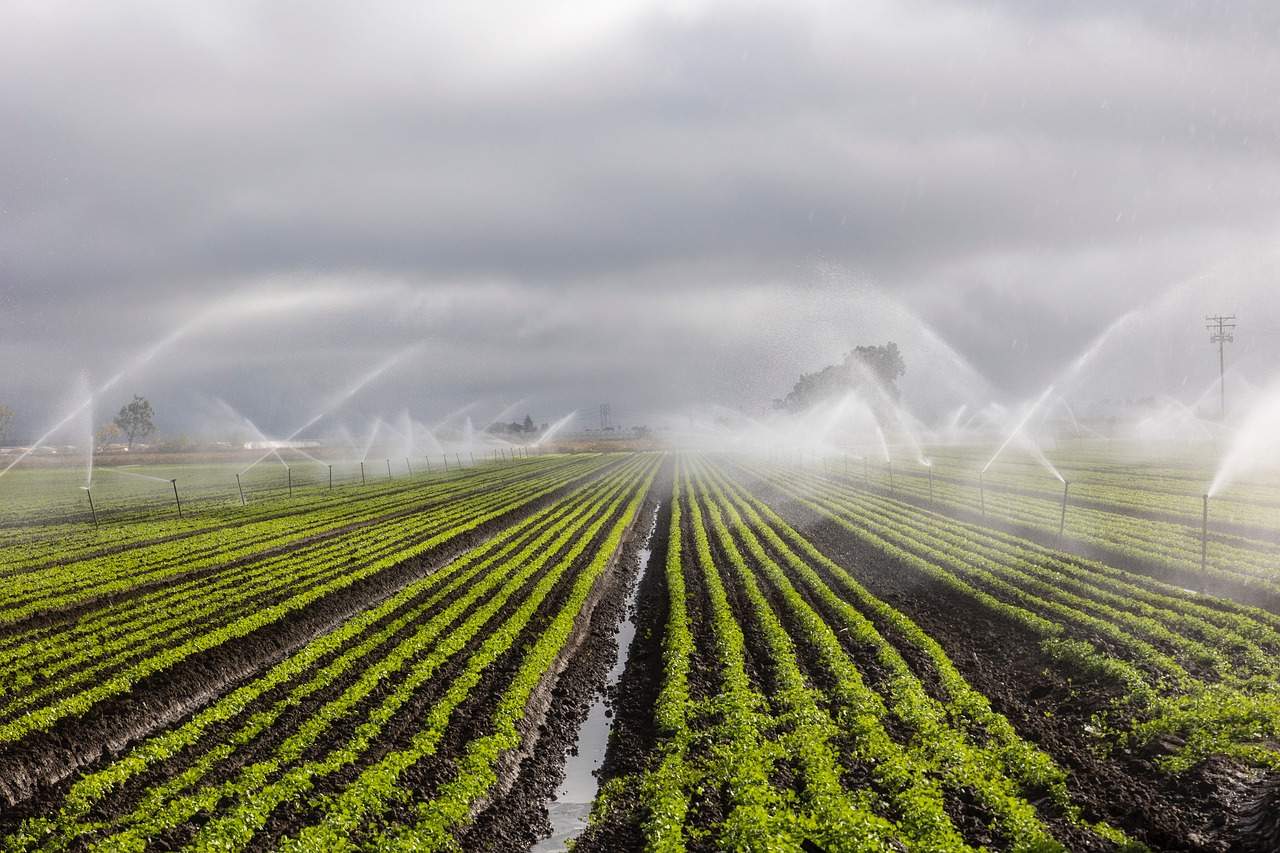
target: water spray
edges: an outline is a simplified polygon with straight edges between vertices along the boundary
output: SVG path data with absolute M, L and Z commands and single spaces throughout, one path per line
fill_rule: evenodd
M 86 492 L 91 512 L 92 520 L 95 528 L 99 528 L 99 523 L 92 497 L 91 490 L 88 486 L 82 487 Z
M 242 503 L 242 507 L 246 505 L 246 501 L 241 482 L 241 478 L 239 473 L 236 473 L 235 476 L 238 490 L 240 498 Z
M 475 462 L 474 452 L 470 452 L 470 456 L 473 467 L 474 467 L 476 463 Z
M 1060 541 L 1064 535 L 1065 527 L 1065 518 L 1068 499 L 1069 481 L 1064 479 L 1063 484 L 1063 493 L 1061 505 L 1060 527 L 1058 537 Z
M 183 519 L 183 513 L 175 478 L 169 481 L 172 485 L 179 518 Z

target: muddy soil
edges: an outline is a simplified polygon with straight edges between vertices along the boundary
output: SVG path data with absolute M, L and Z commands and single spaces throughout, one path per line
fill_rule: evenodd
M 1085 680 L 1077 673 L 1068 673 L 1040 650 L 1036 638 L 1016 624 L 979 610 L 957 593 L 866 546 L 834 523 L 764 488 L 759 494 L 823 552 L 850 571 L 871 592 L 904 613 L 941 644 L 956 667 L 1014 725 L 1020 735 L 1047 751 L 1069 774 L 1069 789 L 1089 820 L 1104 819 L 1155 849 L 1175 851 L 1225 851 L 1233 849 L 1231 822 L 1247 778 L 1227 765 L 1210 762 L 1177 777 L 1164 773 L 1153 764 L 1157 753 L 1116 751 L 1105 755 L 1092 735 L 1094 713 L 1104 710 L 1115 697 L 1114 687 Z
M 31 735 L 20 742 L 0 747 L 0 802 L 5 803 L 0 829 L 7 828 L 26 816 L 41 813 L 56 801 L 63 781 L 76 772 L 118 753 L 134 741 L 194 712 L 242 680 L 262 671 L 314 638 L 398 591 L 405 585 L 440 568 L 461 553 L 484 542 L 501 529 L 543 507 L 589 479 L 598 477 L 613 466 L 600 469 L 420 556 L 404 562 L 313 603 L 268 626 L 190 658 L 138 682 L 128 694 L 103 701 L 82 716 L 62 720 L 48 730 Z

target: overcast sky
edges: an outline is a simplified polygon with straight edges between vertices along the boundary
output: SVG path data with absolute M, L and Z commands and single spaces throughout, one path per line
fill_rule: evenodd
M 1241 383 L 1264 388 L 1280 366 L 1280 6 L 1274 3 L 1071 2 L 591 3 L 11 3 L 0 5 L 0 396 L 18 412 L 20 433 L 38 433 L 73 397 L 79 381 L 95 387 L 127 368 L 98 404 L 101 419 L 135 392 L 152 397 L 166 429 L 189 430 L 204 401 L 220 397 L 274 433 L 288 432 L 392 352 L 419 347 L 349 402 L 346 417 L 410 408 L 423 421 L 478 398 L 493 410 L 522 396 L 539 421 L 607 400 L 624 424 L 704 401 L 758 411 L 795 379 L 857 344 L 896 338 L 905 352 L 915 406 L 928 411 L 931 396 L 1017 398 L 1036 392 L 1126 310 L 1139 309 L 1089 382 L 1131 375 L 1130 390 L 1198 396 L 1217 370 L 1202 316 L 1221 311 L 1243 317 L 1231 357 Z M 134 360 L 177 328 L 183 330 L 141 367 Z

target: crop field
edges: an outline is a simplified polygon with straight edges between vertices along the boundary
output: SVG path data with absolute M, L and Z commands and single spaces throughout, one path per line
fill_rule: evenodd
M 600 702 L 604 744 L 574 850 L 1269 850 L 1280 752 L 1280 615 L 1270 607 L 1280 487 L 1244 483 L 1226 494 L 1202 575 L 1195 473 L 1076 452 L 1054 459 L 1079 482 L 1060 538 L 1060 500 L 1039 469 L 1006 465 L 983 476 L 985 507 L 973 511 L 972 459 L 956 448 L 933 455 L 934 472 L 878 469 L 859 460 L 681 452 L 551 454 L 399 469 L 366 479 L 259 475 L 242 505 L 227 464 L 180 464 L 144 472 L 188 489 L 183 514 L 145 490 L 107 498 L 97 526 L 33 469 L 5 484 L 34 496 L 0 525 L 0 847 L 6 850 L 529 850 L 558 825 L 556 792 Z M 624 622 L 635 624 L 629 644 L 614 639 Z

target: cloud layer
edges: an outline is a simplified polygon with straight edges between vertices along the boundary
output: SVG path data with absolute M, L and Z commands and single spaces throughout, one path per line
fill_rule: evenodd
M 1280 329 L 1280 301 L 1273 296 L 1280 170 L 1280 15 L 1271 4 L 990 3 L 528 4 L 404 4 L 365 8 L 335 3 L 98 4 L 12 3 L 0 14 L 0 357 L 0 399 L 12 400 L 27 430 L 52 417 L 81 371 L 96 382 L 172 328 L 212 310 L 218 315 L 123 387 L 167 399 L 174 429 L 185 392 L 228 398 L 268 429 L 288 431 L 293 414 L 399 347 L 423 340 L 422 360 L 361 405 L 444 411 L 469 399 L 533 397 L 544 418 L 606 399 L 635 419 L 703 399 L 751 409 L 768 403 L 799 370 L 819 367 L 853 344 L 898 335 L 921 393 L 956 384 L 955 396 L 1029 394 L 1121 313 L 1185 284 L 1122 363 L 1131 367 L 1174 334 L 1184 361 L 1150 381 L 1204 384 L 1213 374 L 1200 321 L 1205 311 L 1239 311 L 1257 329 Z M 1259 383 L 1274 362 L 1276 337 L 1241 329 L 1240 356 Z M 259 310 L 225 308 L 270 298 Z

